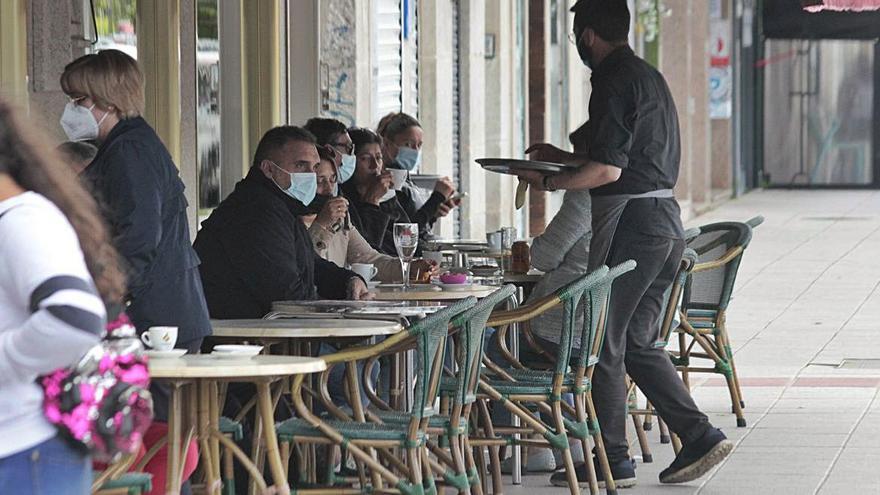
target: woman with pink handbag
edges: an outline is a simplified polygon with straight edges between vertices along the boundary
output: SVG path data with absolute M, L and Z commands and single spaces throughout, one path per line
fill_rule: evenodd
M 37 380 L 38 376 L 73 365 L 100 341 L 106 325 L 105 303 L 120 302 L 124 294 L 124 276 L 119 267 L 118 259 L 93 199 L 80 185 L 73 173 L 50 152 L 46 140 L 34 137 L 19 120 L 9 104 L 0 99 L 0 493 L 74 495 L 89 493 L 92 479 L 88 452 L 65 440 L 43 412 L 44 392 Z

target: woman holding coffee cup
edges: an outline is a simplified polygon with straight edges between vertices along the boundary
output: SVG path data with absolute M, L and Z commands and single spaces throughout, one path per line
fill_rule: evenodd
M 379 252 L 396 258 L 397 254 L 393 236 L 393 227 L 395 223 L 419 223 L 420 234 L 425 235 L 430 231 L 432 222 L 420 221 L 413 217 L 402 204 L 403 191 L 396 194 L 393 175 L 384 165 L 382 146 L 382 138 L 372 131 L 364 128 L 351 128 L 349 134 L 355 146 L 356 168 L 352 179 L 344 183 L 341 188 L 349 204 L 349 212 L 352 223 L 372 247 Z
M 349 213 L 348 201 L 343 197 L 338 195 L 338 174 L 333 155 L 328 150 L 319 149 L 321 160 L 316 170 L 318 186 L 316 198 L 309 206 L 309 210 L 314 214 L 302 217 L 309 230 L 316 252 L 323 258 L 342 266 L 349 265 L 368 282 L 377 276 L 380 282 L 392 283 L 403 282 L 399 259 L 376 251 L 364 238 L 355 226 L 346 221 Z M 437 268 L 436 264 L 423 260 L 414 261 L 411 274 L 432 274 Z

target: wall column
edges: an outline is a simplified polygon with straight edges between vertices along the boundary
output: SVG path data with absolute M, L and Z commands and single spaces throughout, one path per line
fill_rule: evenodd
M 5 0 L 0 3 L 0 94 L 6 99 L 28 109 L 28 90 L 27 57 L 28 52 L 27 37 L 27 21 L 25 0 Z
M 485 105 L 485 157 L 516 157 L 521 155 L 522 149 L 514 149 L 515 129 L 519 124 L 519 119 L 515 118 L 517 103 L 515 93 L 515 81 L 522 76 L 514 72 L 516 52 L 516 4 L 508 0 L 488 0 L 485 7 L 486 27 L 486 34 L 494 38 L 495 50 L 485 61 L 485 86 L 483 90 Z M 485 177 L 485 197 L 478 199 L 485 204 L 486 230 L 496 230 L 501 227 L 514 225 L 513 194 L 516 182 L 512 176 L 482 172 Z M 471 201 L 477 200 L 472 196 Z
M 469 192 L 469 197 L 463 202 L 461 215 L 462 235 L 466 238 L 481 238 L 485 236 L 487 204 L 485 178 L 487 173 L 474 161 L 485 156 L 485 89 L 486 85 L 485 72 L 485 32 L 486 9 L 485 0 L 469 0 L 461 2 L 460 21 L 460 102 L 462 117 L 460 121 L 461 129 L 460 155 L 461 171 L 461 189 Z
M 290 122 L 295 125 L 302 125 L 310 118 L 320 115 L 322 108 L 321 80 L 323 65 L 339 63 L 338 59 L 330 62 L 336 55 L 326 54 L 327 62 L 321 63 L 320 51 L 324 48 L 322 44 L 321 27 L 330 22 L 328 16 L 331 10 L 318 7 L 326 3 L 316 0 L 298 0 L 289 2 L 288 22 L 286 24 L 289 30 L 288 42 L 289 52 L 289 92 Z
M 548 138 L 550 102 L 548 91 L 550 82 L 549 72 L 546 66 L 550 44 L 549 35 L 550 20 L 549 3 L 545 0 L 528 0 L 528 99 L 529 143 L 545 142 Z M 542 191 L 536 191 L 529 188 L 529 235 L 534 236 L 541 234 L 546 227 L 548 194 Z
M 280 39 L 281 9 L 280 0 L 244 0 L 242 14 L 242 30 L 244 47 L 242 64 L 246 81 L 243 88 L 244 92 L 243 99 L 247 104 L 248 119 L 246 148 L 248 157 L 252 157 L 258 143 L 263 134 L 271 128 L 282 124 L 281 91 L 281 74 L 280 69 L 282 53 Z M 299 8 L 305 7 L 308 2 L 291 2 L 291 8 L 299 12 Z M 295 33 L 291 45 L 303 43 L 304 39 Z M 291 12 L 292 18 L 297 16 Z
M 692 119 L 695 109 L 695 102 L 689 89 L 694 80 L 691 52 L 692 46 L 690 42 L 693 27 L 690 17 L 692 0 L 666 0 L 665 5 L 674 13 L 669 18 L 661 18 L 661 26 L 659 38 L 660 48 L 660 69 L 668 83 L 678 112 L 681 134 L 681 159 L 679 179 L 675 189 L 675 194 L 681 206 L 683 217 L 689 217 L 692 206 L 691 179 L 692 169 L 692 124 Z
M 179 16 L 180 0 L 139 0 L 137 4 L 138 50 L 139 63 L 145 75 L 145 99 L 146 103 L 144 117 L 159 135 L 178 167 L 181 159 L 180 135 L 181 108 L 180 103 L 180 83 Z
M 420 105 L 419 119 L 426 136 L 421 173 L 453 176 L 452 137 L 453 117 L 452 92 L 453 86 L 452 27 L 452 2 L 448 0 L 422 1 L 419 6 L 419 63 Z M 451 236 L 453 231 L 451 222 L 443 218 L 440 223 L 440 236 L 447 237 Z

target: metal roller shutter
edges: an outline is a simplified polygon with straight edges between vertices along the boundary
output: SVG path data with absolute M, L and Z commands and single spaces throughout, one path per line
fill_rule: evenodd
M 377 124 L 380 118 L 388 113 L 401 111 L 402 105 L 402 46 L 401 39 L 402 27 L 401 0 L 373 0 L 375 33 L 373 47 L 373 124 Z

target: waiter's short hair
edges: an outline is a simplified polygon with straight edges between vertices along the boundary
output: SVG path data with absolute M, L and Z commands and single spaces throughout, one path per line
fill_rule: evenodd
M 304 128 L 315 135 L 318 144 L 323 145 L 331 144 L 338 136 L 347 132 L 346 125 L 338 120 L 330 118 L 322 118 L 316 117 L 308 120 L 305 125 Z
M 252 164 L 252 167 L 258 167 L 265 160 L 278 151 L 290 142 L 294 141 L 305 142 L 313 145 L 317 145 L 317 141 L 314 135 L 306 129 L 296 126 L 279 126 L 271 129 L 264 134 L 257 146 Z
M 586 27 L 593 29 L 599 37 L 608 42 L 614 43 L 627 41 L 629 32 L 631 16 L 626 0 L 579 0 L 570 10 L 574 14 L 574 25 L 577 35 L 581 34 Z

